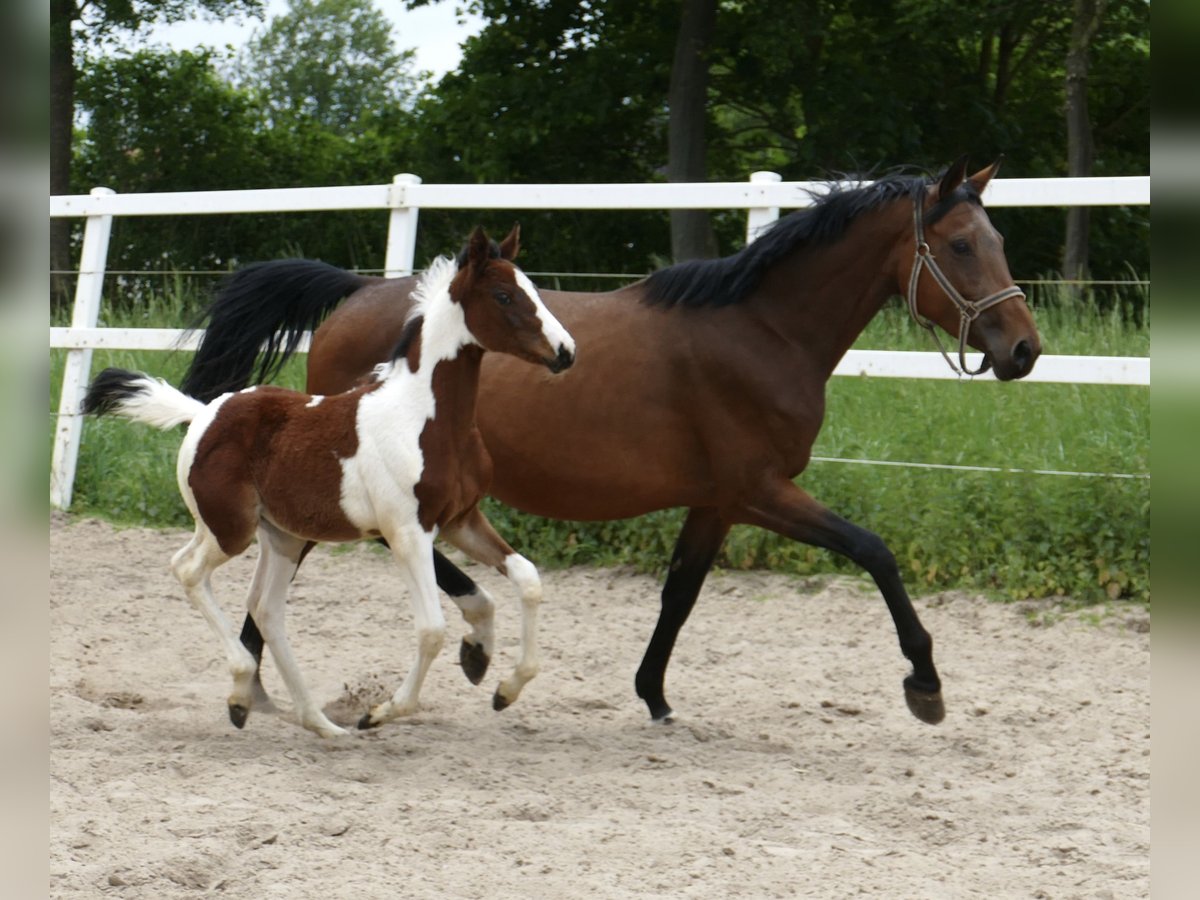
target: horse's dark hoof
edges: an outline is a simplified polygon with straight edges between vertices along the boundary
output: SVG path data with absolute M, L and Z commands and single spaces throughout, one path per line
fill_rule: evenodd
M 508 707 L 511 701 L 508 700 L 502 696 L 498 689 L 493 696 L 493 700 L 492 704 L 495 711 L 501 711 Z
M 460 648 L 460 663 L 467 678 L 474 685 L 480 684 L 487 672 L 490 662 L 490 658 L 484 649 L 482 644 L 473 644 L 463 638 Z
M 247 721 L 250 710 L 248 707 L 240 704 L 228 703 L 228 712 L 230 720 L 235 727 L 239 729 L 243 729 Z
M 371 713 L 367 711 L 360 719 L 357 724 L 357 728 L 361 730 L 365 730 L 377 727 L 380 723 L 373 721 Z
M 674 711 L 668 707 L 655 714 L 652 714 L 652 722 L 667 725 L 675 723 Z
M 940 691 L 930 692 L 921 690 L 905 684 L 905 695 L 907 706 L 914 716 L 920 720 L 929 724 L 937 724 L 944 720 L 945 714 L 945 708 Z

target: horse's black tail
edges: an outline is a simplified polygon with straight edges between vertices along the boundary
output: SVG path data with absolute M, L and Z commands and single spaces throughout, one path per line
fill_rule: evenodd
M 345 297 L 368 282 L 367 278 L 321 262 L 301 259 L 288 259 L 252 264 L 230 275 L 208 308 L 192 323 L 191 330 L 207 327 L 181 386 L 183 392 L 206 402 L 226 392 L 272 379 L 296 349 L 304 333 L 313 330 Z

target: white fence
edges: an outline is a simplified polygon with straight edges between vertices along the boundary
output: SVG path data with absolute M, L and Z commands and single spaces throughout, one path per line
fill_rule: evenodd
M 94 348 L 166 350 L 182 347 L 183 330 L 97 328 L 112 220 L 116 216 L 140 216 L 390 209 L 384 274 L 393 277 L 412 273 L 419 211 L 422 207 L 449 209 L 747 209 L 747 243 L 779 216 L 779 209 L 811 206 L 811 192 L 827 189 L 827 182 L 783 182 L 777 173 L 757 172 L 746 182 L 709 183 L 506 185 L 423 184 L 415 174 L 398 174 L 389 185 L 121 195 L 100 186 L 87 195 L 50 197 L 50 217 L 86 219 L 71 327 L 50 329 L 50 347 L 68 349 L 58 416 L 51 470 L 51 504 L 61 509 L 69 507 L 83 426 L 79 410 L 89 378 Z M 990 183 L 983 197 L 988 206 L 1068 206 L 1149 205 L 1150 176 L 1102 178 L 998 179 Z M 1149 385 L 1149 358 L 1042 356 L 1028 381 Z M 849 351 L 833 374 L 921 378 L 954 378 L 936 352 Z M 977 355 L 967 363 L 978 366 Z

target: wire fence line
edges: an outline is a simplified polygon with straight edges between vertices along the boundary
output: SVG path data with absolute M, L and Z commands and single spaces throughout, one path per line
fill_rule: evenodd
M 1133 480 L 1150 480 L 1150 473 L 1117 473 L 1007 467 L 979 466 L 956 464 L 926 463 L 919 462 L 812 456 L 810 462 L 850 464 L 873 466 L 988 473 L 1116 479 Z

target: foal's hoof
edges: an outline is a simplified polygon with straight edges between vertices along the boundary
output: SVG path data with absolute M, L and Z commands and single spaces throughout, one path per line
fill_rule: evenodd
M 493 700 L 492 704 L 495 711 L 502 711 L 510 705 L 511 701 L 502 696 L 499 689 L 493 694 Z
M 373 720 L 371 712 L 366 712 L 360 719 L 357 724 L 357 728 L 361 730 L 365 730 L 377 727 L 381 723 Z
M 249 716 L 250 710 L 247 706 L 232 702 L 228 704 L 228 712 L 230 720 L 235 727 L 239 729 L 243 729 Z
M 905 688 L 905 697 L 908 708 L 916 718 L 929 724 L 937 724 L 944 720 L 945 714 L 945 708 L 940 691 L 929 692 L 918 689 L 906 683 Z
M 484 649 L 482 644 L 473 644 L 463 638 L 460 648 L 460 663 L 466 676 L 471 683 L 476 685 L 480 684 L 487 672 L 491 659 Z

